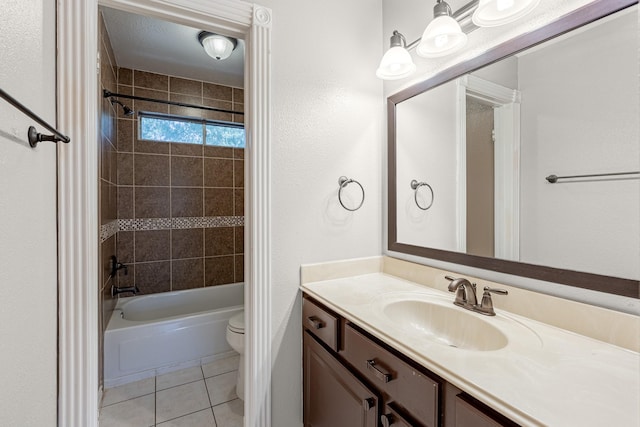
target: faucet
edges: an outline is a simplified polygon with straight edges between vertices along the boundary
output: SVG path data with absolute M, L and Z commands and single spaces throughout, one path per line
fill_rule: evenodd
M 476 290 L 476 284 L 464 278 L 456 278 L 449 276 L 444 277 L 451 282 L 448 286 L 449 292 L 456 292 L 454 304 L 478 313 L 489 316 L 495 316 L 491 294 L 508 295 L 508 291 L 502 289 L 498 289 L 487 287 L 485 287 L 480 305 L 477 301 Z
M 472 309 L 477 305 L 476 286 L 464 278 L 457 278 L 446 276 L 445 278 L 451 281 L 448 287 L 449 292 L 456 292 L 456 296 L 454 304 L 468 309 Z
M 109 277 L 115 277 L 117 273 L 118 270 L 123 269 L 125 275 L 128 275 L 128 266 L 122 263 L 118 262 L 117 257 L 113 254 L 110 258 L 110 273 Z
M 118 287 L 112 284 L 111 289 L 111 294 L 113 299 L 117 295 L 123 293 L 131 292 L 135 295 L 140 292 L 139 288 L 135 285 L 127 287 Z

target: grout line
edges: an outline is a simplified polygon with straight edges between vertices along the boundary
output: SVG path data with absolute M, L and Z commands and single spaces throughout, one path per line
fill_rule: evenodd
M 157 376 L 154 376 L 154 425 L 158 424 L 157 423 Z

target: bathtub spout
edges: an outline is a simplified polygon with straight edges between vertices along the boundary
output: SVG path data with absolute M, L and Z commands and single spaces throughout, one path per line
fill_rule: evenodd
M 135 295 L 140 292 L 139 288 L 136 285 L 128 287 L 118 287 L 114 285 L 112 285 L 111 290 L 112 298 L 115 298 L 116 295 L 123 293 L 132 293 Z

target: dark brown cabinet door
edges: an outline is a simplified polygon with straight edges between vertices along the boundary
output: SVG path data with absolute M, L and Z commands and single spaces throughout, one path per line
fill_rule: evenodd
M 376 427 L 379 414 L 379 398 L 343 366 L 305 330 L 303 339 L 304 377 L 304 427 Z

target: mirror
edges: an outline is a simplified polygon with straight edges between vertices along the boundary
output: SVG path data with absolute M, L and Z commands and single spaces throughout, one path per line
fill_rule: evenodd
M 640 261 L 640 136 L 638 92 L 638 18 L 636 1 L 596 2 L 575 11 L 544 28 L 509 41 L 468 62 L 456 66 L 388 98 L 389 162 L 388 166 L 389 212 L 389 250 L 631 297 L 639 298 Z

